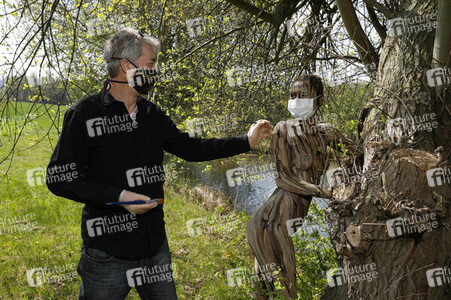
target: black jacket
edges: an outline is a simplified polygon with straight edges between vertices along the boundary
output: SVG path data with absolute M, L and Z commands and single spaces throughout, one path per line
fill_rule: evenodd
M 146 195 L 152 198 L 164 198 L 163 150 L 189 161 L 206 161 L 236 155 L 250 150 L 248 139 L 246 135 L 231 138 L 215 139 L 192 138 L 186 133 L 182 132 L 158 106 L 139 96 L 137 101 L 138 111 L 136 119 L 137 124 L 132 121 L 123 102 L 115 100 L 108 92 L 103 91 L 80 100 L 69 108 L 65 114 L 62 131 L 47 170 L 47 186 L 54 194 L 80 202 L 85 203 L 82 214 L 81 232 L 84 247 L 96 248 L 114 256 L 129 259 L 137 259 L 151 256 L 157 252 L 166 238 L 163 205 L 159 205 L 155 208 L 142 215 L 132 215 L 122 207 L 108 205 L 104 203 L 117 201 L 123 189 Z

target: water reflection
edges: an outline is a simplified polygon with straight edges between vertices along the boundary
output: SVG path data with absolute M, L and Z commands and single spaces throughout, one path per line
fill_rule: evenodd
M 212 165 L 211 170 L 202 172 L 207 164 L 208 163 L 188 163 L 190 167 L 188 167 L 190 175 L 200 183 L 206 185 L 211 189 L 220 191 L 228 196 L 232 199 L 232 204 L 237 211 L 244 211 L 248 214 L 252 214 L 254 212 L 269 199 L 276 187 L 274 176 L 263 176 L 261 179 L 253 180 L 249 183 L 243 184 L 236 184 L 233 187 L 229 186 L 228 179 L 226 173 L 229 170 L 239 167 L 235 162 L 228 160 L 217 160 L 210 162 Z M 327 199 L 317 198 L 313 198 L 312 202 L 318 203 L 320 209 L 326 209 L 330 201 Z

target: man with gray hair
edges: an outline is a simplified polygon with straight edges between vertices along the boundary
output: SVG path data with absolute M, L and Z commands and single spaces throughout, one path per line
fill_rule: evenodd
M 181 131 L 159 107 L 142 96 L 147 94 L 157 79 L 156 62 L 160 46 L 159 41 L 134 29 L 126 28 L 113 35 L 105 44 L 104 55 L 109 76 L 103 88 L 99 93 L 83 98 L 70 107 L 65 114 L 62 131 L 47 169 L 57 173 L 70 167 L 72 181 L 47 181 L 47 186 L 54 194 L 85 204 L 82 214 L 81 231 L 83 243 L 78 272 L 82 280 L 79 299 L 124 299 L 132 287 L 136 288 L 142 299 L 177 299 L 175 286 L 172 276 L 171 258 L 165 228 L 163 208 L 164 198 L 163 185 L 165 178 L 163 163 L 164 150 L 189 161 L 204 161 L 236 155 L 248 151 L 263 139 L 272 135 L 272 127 L 268 121 L 260 120 L 252 125 L 247 135 L 229 138 L 215 139 L 194 138 Z

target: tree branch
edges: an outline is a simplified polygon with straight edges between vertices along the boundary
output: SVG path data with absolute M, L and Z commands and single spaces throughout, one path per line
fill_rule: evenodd
M 375 0 L 363 0 L 367 5 L 372 7 L 376 9 L 382 13 L 383 15 L 389 19 L 392 18 L 393 14 L 393 12 L 382 5 Z
M 307 0 L 304 1 L 301 5 L 297 7 L 299 0 L 280 0 L 274 9 L 272 16 L 278 26 L 284 22 L 287 18 L 292 16 L 293 13 L 308 2 Z
M 285 43 L 285 40 L 288 30 L 287 26 L 285 26 L 280 39 L 279 45 L 274 56 L 274 61 L 275 61 L 277 65 L 278 60 L 279 62 L 279 57 L 280 53 L 282 50 Z
M 378 18 L 374 10 L 369 4 L 366 5 L 369 17 L 375 29 L 381 38 L 383 43 L 386 37 L 386 28 L 381 24 L 380 23 Z
M 438 0 L 437 19 L 437 25 L 434 43 L 433 56 L 433 60 L 432 67 L 438 67 L 451 66 L 450 56 L 451 50 L 451 18 L 449 17 L 451 12 L 451 2 L 448 0 Z
M 368 37 L 363 30 L 355 12 L 355 9 L 350 0 L 336 0 L 337 5 L 344 24 L 347 31 L 349 35 L 356 47 L 361 58 L 363 62 L 367 67 L 370 74 L 371 72 L 370 66 L 373 62 L 377 67 L 379 59 L 378 55 L 375 50 Z
M 273 14 L 267 12 L 251 4 L 246 1 L 242 0 L 225 0 L 228 2 L 245 11 L 269 23 L 275 26 L 279 26 L 278 25 L 273 15 Z

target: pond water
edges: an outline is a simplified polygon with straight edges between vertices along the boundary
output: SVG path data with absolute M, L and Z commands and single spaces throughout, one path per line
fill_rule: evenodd
M 270 163 L 262 163 L 244 166 L 243 169 L 246 170 L 247 176 L 239 175 L 243 173 L 243 170 L 238 170 L 239 166 L 234 161 L 226 160 L 216 160 L 211 162 L 212 166 L 208 171 L 203 171 L 208 163 L 188 163 L 190 176 L 194 178 L 201 184 L 205 185 L 214 190 L 220 191 L 232 199 L 232 204 L 236 210 L 245 212 L 248 214 L 252 214 L 269 199 L 276 187 L 275 178 L 273 170 Z M 312 203 L 318 203 L 319 209 L 326 209 L 330 201 L 322 198 L 313 198 Z M 235 175 L 235 182 L 231 181 L 233 170 L 237 171 L 238 175 Z

